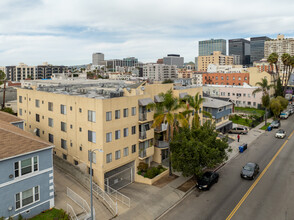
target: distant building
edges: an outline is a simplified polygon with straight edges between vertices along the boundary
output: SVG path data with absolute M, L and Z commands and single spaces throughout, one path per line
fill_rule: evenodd
M 178 78 L 177 73 L 177 69 L 176 65 L 155 64 L 154 64 L 147 64 L 143 66 L 143 77 L 146 77 L 151 80 L 156 81 L 163 81 L 167 79 L 174 79 Z
M 207 72 L 210 73 L 237 73 L 246 72 L 247 70 L 247 68 L 245 68 L 241 65 L 223 65 L 213 64 L 209 64 L 207 68 Z
M 264 48 L 264 57 L 267 59 L 271 53 L 276 53 L 279 55 L 278 66 L 279 71 L 282 72 L 284 68 L 283 62 L 282 62 L 281 58 L 284 53 L 287 53 L 291 55 L 292 56 L 294 56 L 294 38 L 285 38 L 284 35 L 278 35 L 276 39 L 265 41 Z
M 249 84 L 249 73 L 247 72 L 243 73 L 204 73 L 202 74 L 203 78 L 203 84 L 212 85 L 242 85 L 245 83 Z
M 236 65 L 240 65 L 241 63 L 241 59 L 240 55 L 229 55 L 233 57 L 233 64 Z
M 165 56 L 163 59 L 163 64 L 168 65 L 176 65 L 178 69 L 179 68 L 183 68 L 184 64 L 184 58 L 182 57 L 179 56 L 181 55 L 173 54 L 168 54 L 166 58 Z
M 206 72 L 209 64 L 227 65 L 233 65 L 233 57 L 231 56 L 222 55 L 220 51 L 215 51 L 214 50 L 213 55 L 205 56 L 199 56 L 198 59 L 198 71 Z
M 257 67 L 261 73 L 262 72 L 264 71 L 266 72 L 270 72 L 275 71 L 275 65 L 273 65 L 271 66 L 269 62 L 268 63 L 267 59 L 263 58 L 265 59 L 261 59 L 263 60 L 253 62 L 253 67 Z
M 265 54 L 265 42 L 271 39 L 265 36 L 261 36 L 263 37 L 254 37 L 250 38 L 250 62 L 252 65 L 254 61 L 258 61 L 266 57 Z
M 239 39 L 233 39 L 229 40 L 229 55 L 231 56 L 235 55 L 239 55 L 240 57 L 240 64 L 243 65 L 249 65 L 250 63 L 250 41 L 241 38 Z
M 225 101 L 209 97 L 205 97 L 204 99 L 203 106 L 203 110 L 210 113 L 212 116 L 213 121 L 216 123 L 216 130 L 220 132 L 225 133 L 229 131 L 232 127 L 232 121 L 229 120 L 229 116 L 233 111 L 233 104 L 230 102 Z M 208 120 L 210 120 L 208 116 L 203 115 L 203 120 L 204 122 Z
M 157 64 L 163 64 L 163 58 L 157 60 Z
M 222 55 L 226 55 L 226 40 L 224 39 L 213 39 L 209 40 L 199 41 L 199 48 L 198 46 L 199 54 L 197 55 L 202 56 L 207 56 L 212 55 L 214 51 L 220 51 Z
M 0 168 L 0 193 L 1 197 L 0 204 L 0 215 L 6 219 L 12 216 L 15 220 L 21 214 L 23 218 L 28 219 L 44 211 L 54 207 L 54 194 L 53 171 L 53 162 L 52 153 L 53 144 L 48 143 L 29 133 L 15 127 L 14 123 L 23 123 L 23 120 L 16 117 L 10 116 L 0 111 Z
M 99 65 L 103 65 L 104 59 L 104 54 L 102 53 L 93 53 L 92 56 L 92 65 L 98 66 Z

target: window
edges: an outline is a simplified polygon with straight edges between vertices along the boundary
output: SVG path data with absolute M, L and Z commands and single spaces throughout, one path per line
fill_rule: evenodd
M 66 131 L 66 123 L 65 122 L 61 122 L 61 131 L 67 132 Z
M 91 150 L 88 150 L 88 160 L 89 162 L 91 158 L 91 154 L 92 154 L 92 161 L 95 165 L 96 163 L 96 153 L 92 151 L 92 153 Z
M 123 111 L 123 115 L 124 117 L 128 117 L 128 108 L 125 108 Z
M 118 139 L 120 139 L 120 130 L 116 130 L 115 133 L 115 137 L 116 141 Z
M 246 103 L 249 105 L 251 105 L 251 102 Z
M 233 80 L 235 80 L 235 77 L 233 77 Z
M 240 82 L 241 78 L 241 77 L 239 77 L 238 79 Z
M 19 115 L 22 116 L 22 110 L 23 109 L 19 108 Z
M 96 143 L 96 132 L 89 130 L 88 131 L 88 141 L 94 143 Z
M 243 93 L 243 97 L 246 97 L 246 93 Z
M 226 79 L 229 80 L 229 79 L 228 75 Z
M 247 77 L 245 77 L 244 80 L 247 80 Z
M 36 136 L 40 137 L 40 129 L 38 128 L 36 128 Z
M 218 80 L 218 77 L 216 75 L 215 79 Z
M 132 153 L 135 153 L 136 151 L 136 144 L 132 145 Z
M 54 143 L 54 138 L 53 134 L 50 134 L 49 132 L 48 137 L 49 142 Z
M 70 106 L 70 111 L 72 111 L 72 106 Z
M 121 158 L 121 151 L 119 150 L 115 152 L 115 158 L 116 160 Z
M 223 78 L 225 77 L 221 76 L 221 80 L 225 79 Z
M 110 153 L 106 155 L 106 163 L 108 163 L 112 162 L 112 153 Z
M 123 149 L 124 157 L 128 156 L 129 152 L 129 151 L 128 147 L 126 147 Z
M 48 109 L 49 111 L 53 111 L 53 103 L 52 102 L 48 102 Z
M 60 107 L 60 113 L 66 115 L 66 106 L 61 104 Z
M 53 127 L 53 119 L 52 118 L 48 118 L 48 125 L 49 127 Z
M 38 114 L 36 114 L 36 122 L 40 122 L 40 115 Z
M 111 121 L 112 117 L 112 113 L 111 115 L 112 112 L 110 111 L 108 112 L 106 112 L 106 121 Z
M 248 94 L 248 98 L 250 98 L 250 94 Z
M 108 133 L 106 133 L 106 142 L 111 142 L 112 140 L 112 133 L 110 132 Z
M 78 161 L 76 160 L 74 160 L 74 165 L 78 165 Z
M 135 116 L 136 114 L 136 107 L 132 107 L 132 116 Z
M 228 93 L 228 96 L 230 96 L 230 93 Z
M 115 110 L 115 119 L 120 119 L 120 110 Z
M 39 201 L 40 197 L 39 186 L 36 186 L 32 188 L 16 194 L 15 197 L 16 201 L 15 208 L 17 209 L 22 208 L 26 206 L 35 202 Z
M 88 121 L 92 122 L 96 122 L 96 112 L 94 111 L 88 110 Z
M 128 135 L 128 128 L 124 128 L 124 137 L 127 137 Z
M 136 134 L 136 126 L 132 126 L 132 135 L 135 134 Z
M 61 139 L 61 148 L 62 148 L 66 150 L 67 148 L 67 141 L 63 139 Z
M 19 96 L 19 103 L 22 103 L 22 96 Z
M 221 96 L 225 96 L 225 92 L 221 92 Z
M 35 156 L 33 157 L 19 161 L 18 161 L 14 163 L 14 167 L 15 177 L 23 176 L 24 175 L 34 172 L 38 171 L 38 158 L 39 157 Z
M 40 102 L 37 98 L 35 101 L 35 107 L 39 108 L 40 106 Z
M 232 96 L 235 96 L 235 93 L 232 93 Z
M 256 106 L 256 102 L 253 102 L 253 106 Z
M 82 113 L 82 109 L 80 108 L 79 107 L 79 112 Z
M 65 154 L 61 154 L 63 155 L 63 159 L 66 160 L 67 160 L 67 155 Z
M 79 126 L 79 131 L 82 132 L 82 128 L 80 127 Z

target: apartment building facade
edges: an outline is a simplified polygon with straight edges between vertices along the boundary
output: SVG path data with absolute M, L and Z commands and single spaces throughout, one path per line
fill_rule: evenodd
M 28 219 L 46 210 L 54 207 L 54 194 L 53 171 L 53 166 L 52 151 L 53 145 L 40 139 L 33 135 L 20 129 L 12 123 L 7 122 L 7 115 L 4 115 L 0 112 L 0 180 L 0 193 L 1 197 L 0 204 L 0 216 L 6 218 L 12 217 L 16 219 L 21 214 L 23 218 Z M 22 119 L 18 119 L 13 122 L 19 122 Z
M 58 156 L 77 166 L 85 172 L 89 172 L 90 163 L 89 160 L 89 150 L 97 149 L 94 154 L 93 161 L 93 165 L 94 181 L 104 188 L 104 184 L 115 188 L 119 188 L 137 179 L 136 168 L 140 162 L 145 162 L 149 164 L 153 161 L 160 163 L 165 159 L 168 146 L 164 145 L 166 142 L 159 142 L 154 138 L 153 117 L 153 112 L 148 109 L 147 105 L 154 102 L 160 102 L 158 94 L 172 89 L 175 97 L 179 97 L 187 94 L 194 95 L 198 92 L 202 95 L 202 88 L 198 87 L 193 88 L 179 87 L 175 87 L 171 84 L 156 84 L 148 85 L 146 84 L 127 86 L 118 81 L 116 85 L 104 84 L 94 86 L 90 84 L 81 86 L 47 88 L 27 89 L 18 89 L 18 110 L 23 112 L 22 117 L 26 122 L 25 129 L 30 132 L 34 132 L 43 139 L 55 144 L 56 147 L 54 153 Z M 161 137 L 165 137 L 163 133 L 167 130 L 159 129 Z
M 198 56 L 198 71 L 206 72 L 209 64 L 227 65 L 233 65 L 233 57 L 231 56 L 222 55 L 220 51 L 214 51 L 212 55 L 206 56 Z
M 180 57 L 180 55 L 176 54 L 168 54 L 166 58 L 165 56 L 163 59 L 163 64 L 168 65 L 176 65 L 178 69 L 179 68 L 183 68 L 184 66 L 184 57 Z
M 242 39 L 230 39 L 229 42 L 229 55 L 231 56 L 236 55 L 240 56 L 240 63 L 238 64 L 245 65 L 249 65 L 250 63 L 250 41 L 240 38 Z M 235 59 L 234 63 L 237 63 Z
M 247 72 L 243 72 L 245 73 L 203 73 L 202 75 L 203 79 L 203 84 L 220 85 L 242 85 L 245 83 L 249 84 L 249 73 Z
M 198 55 L 201 56 L 207 56 L 212 55 L 214 51 L 220 51 L 222 55 L 226 55 L 226 40 L 224 39 L 211 39 L 209 40 L 199 41 L 198 51 L 199 51 Z
M 178 78 L 177 67 L 176 65 L 155 64 L 154 64 L 147 64 L 143 66 L 143 77 L 145 77 L 151 80 L 152 81 L 163 81 L 169 79 L 174 79 Z

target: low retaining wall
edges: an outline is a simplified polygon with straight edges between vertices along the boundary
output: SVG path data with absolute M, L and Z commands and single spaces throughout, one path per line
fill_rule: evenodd
M 151 185 L 155 182 L 157 181 L 168 174 L 169 172 L 168 168 L 167 170 L 166 170 L 160 174 L 156 176 L 152 179 L 150 179 L 146 177 L 146 178 L 141 175 L 136 174 L 135 181 L 141 183 Z

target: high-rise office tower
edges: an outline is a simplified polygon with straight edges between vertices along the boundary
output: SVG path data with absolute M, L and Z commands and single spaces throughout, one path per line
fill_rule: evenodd
M 254 37 L 250 38 L 250 51 L 251 55 L 250 57 L 250 61 L 251 65 L 254 61 L 259 61 L 265 57 L 264 50 L 265 41 L 270 40 L 270 38 L 265 36 L 261 36 L 263 37 Z
M 250 63 L 250 41 L 241 38 L 239 39 L 233 39 L 229 40 L 229 55 L 231 56 L 235 55 L 239 55 L 240 57 L 240 64 L 243 65 L 249 65 Z
M 163 59 L 163 64 L 170 65 L 176 65 L 178 69 L 179 68 L 182 68 L 184 65 L 184 58 L 182 57 L 179 56 L 181 55 L 173 54 L 168 54 L 166 58 L 165 56 Z
M 226 40 L 222 39 L 213 39 L 209 40 L 199 41 L 199 49 L 198 47 L 199 52 L 199 56 L 208 56 L 212 55 L 214 51 L 220 51 L 222 55 L 226 55 Z
M 104 54 L 102 53 L 93 53 L 92 56 L 92 65 L 102 65 L 103 62 L 101 61 L 104 61 Z

